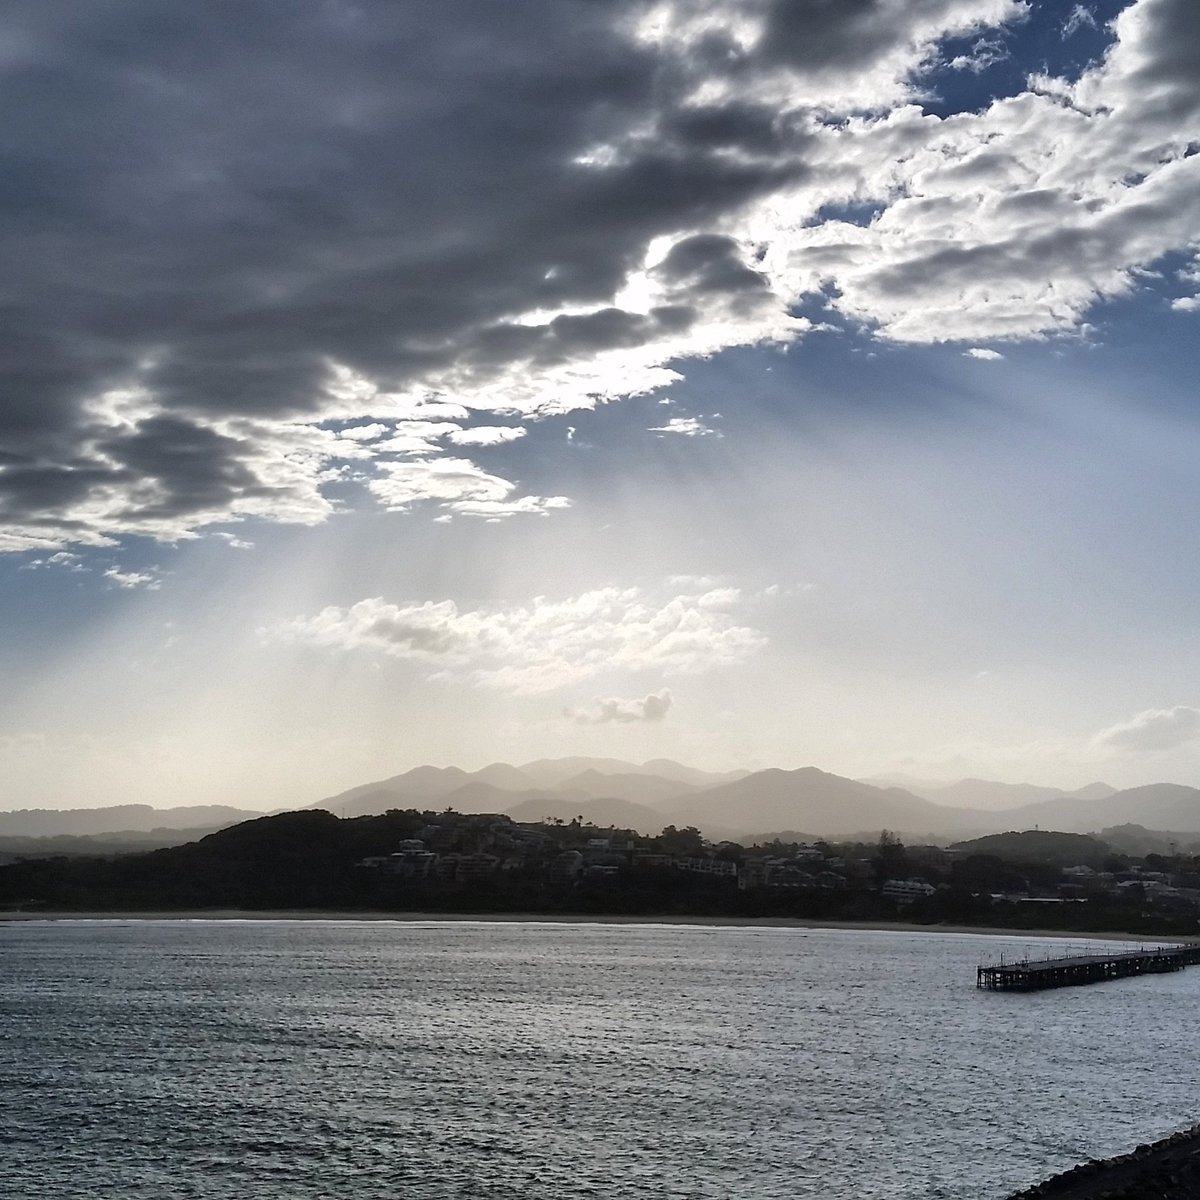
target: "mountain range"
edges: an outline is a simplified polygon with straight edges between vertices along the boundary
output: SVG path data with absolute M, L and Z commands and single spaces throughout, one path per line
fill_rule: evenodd
M 699 827 L 709 838 L 748 840 L 787 832 L 793 837 L 876 836 L 884 827 L 911 839 L 958 839 L 1029 828 L 1085 833 L 1122 825 L 1200 834 L 1200 789 L 1166 782 L 1119 790 L 1098 782 L 1074 791 L 972 779 L 950 785 L 911 780 L 901 787 L 892 779 L 852 780 L 809 767 L 792 770 L 707 772 L 662 758 L 639 764 L 613 759 L 566 758 L 541 760 L 517 766 L 496 762 L 477 771 L 424 765 L 382 780 L 365 783 L 307 806 L 347 817 L 379 814 L 391 809 L 502 813 L 521 821 L 555 820 L 627 828 L 654 835 L 666 825 Z M 0 814 L 0 835 L 41 837 L 219 826 L 262 815 L 221 805 L 160 810 L 130 804 L 107 809 L 33 810 Z

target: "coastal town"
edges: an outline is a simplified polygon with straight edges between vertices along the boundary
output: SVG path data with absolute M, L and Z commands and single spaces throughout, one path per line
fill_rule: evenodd
M 794 838 L 783 833 L 745 842 L 707 839 L 696 827 L 668 825 L 655 835 L 561 818 L 525 822 L 498 814 L 446 810 L 393 809 L 378 815 L 341 818 L 323 808 L 280 813 L 233 825 L 186 844 L 136 854 L 23 857 L 0 867 L 0 906 L 11 911 L 209 909 L 565 914 L 814 919 L 1087 931 L 1122 930 L 1136 935 L 1189 936 L 1200 932 L 1200 860 L 1191 847 L 1137 853 L 1137 836 L 1116 829 L 1099 836 L 1034 829 L 939 845 L 883 830 L 847 839 Z
M 499 814 L 459 814 L 452 811 L 433 815 L 387 853 L 364 857 L 357 866 L 404 884 L 463 888 L 524 878 L 570 887 L 594 889 L 639 876 L 672 876 L 744 892 L 870 894 L 899 908 L 935 909 L 938 897 L 947 903 L 1049 910 L 1097 902 L 1181 916 L 1200 912 L 1200 862 L 1191 856 L 1122 855 L 1089 836 L 1028 831 L 949 846 L 907 845 L 886 830 L 874 841 L 771 842 L 749 847 L 732 841 L 709 842 L 695 828 L 669 826 L 654 838 L 619 829 L 599 829 L 581 822 L 519 823 Z

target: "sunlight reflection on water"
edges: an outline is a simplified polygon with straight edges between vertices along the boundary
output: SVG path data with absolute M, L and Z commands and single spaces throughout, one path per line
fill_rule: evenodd
M 33 1200 L 86 1196 L 227 1198 L 570 1198 L 997 1197 L 1083 1159 L 1122 1151 L 1197 1120 L 1191 1050 L 1200 1009 L 1200 970 L 1024 996 L 975 991 L 976 962 L 1040 947 L 1037 939 L 856 931 L 679 926 L 404 922 L 170 922 L 29 922 L 0 927 L 0 1136 L 7 1163 L 5 1193 Z

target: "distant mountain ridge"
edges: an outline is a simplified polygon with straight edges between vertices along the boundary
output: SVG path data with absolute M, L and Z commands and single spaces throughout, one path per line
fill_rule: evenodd
M 150 832 L 160 830 L 220 828 L 265 815 L 261 812 L 220 805 L 189 806 L 157 809 L 142 803 L 99 808 L 53 809 L 29 809 L 0 812 L 0 836 L 23 837 L 87 836 L 118 833 Z
M 935 786 L 915 780 L 910 788 L 842 777 L 811 767 L 709 773 L 662 758 L 639 764 L 616 759 L 572 757 L 515 765 L 497 762 L 476 771 L 423 765 L 382 780 L 367 782 L 307 806 L 350 818 L 400 810 L 500 813 L 521 821 L 561 820 L 634 829 L 643 834 L 656 834 L 666 825 L 694 825 L 712 839 L 752 839 L 781 830 L 803 830 L 810 837 L 855 837 L 889 829 L 911 840 L 926 837 L 965 839 L 995 833 L 1040 829 L 1084 834 L 1123 826 L 1200 835 L 1200 789 L 1162 782 L 1119 791 L 1099 782 L 1074 791 L 973 779 Z M 97 809 L 0 811 L 0 836 L 25 837 L 86 836 L 163 829 L 219 828 L 263 815 L 259 812 L 218 805 L 155 809 L 147 805 L 123 805 Z M 984 803 L 973 805 L 947 803 L 969 795 Z
M 940 805 L 996 811 L 1021 808 L 1044 801 L 1068 797 L 1087 799 L 1104 799 L 1116 793 L 1117 789 L 1099 781 L 1074 791 L 1025 783 L 1012 784 L 968 777 L 948 784 L 921 780 L 902 775 L 885 775 L 860 781 L 877 786 L 898 786 L 915 795 Z
M 460 811 L 491 811 L 509 813 L 511 809 L 539 799 L 562 801 L 569 805 L 600 800 L 619 800 L 641 805 L 654 805 L 708 786 L 726 783 L 749 773 L 745 772 L 709 773 L 661 758 L 640 766 L 623 760 L 573 757 L 556 760 L 539 760 L 519 767 L 497 762 L 472 773 L 456 767 L 419 767 L 384 780 L 361 785 L 307 806 L 326 809 L 341 816 L 376 815 L 390 808 L 454 808 Z

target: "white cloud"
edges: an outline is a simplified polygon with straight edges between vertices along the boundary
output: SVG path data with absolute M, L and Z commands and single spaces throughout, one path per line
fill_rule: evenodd
M 834 308 L 894 341 L 923 342 L 1042 336 L 1077 331 L 1094 302 L 1130 291 L 1138 270 L 1191 241 L 1200 225 L 1200 158 L 1189 150 L 1200 135 L 1200 94 L 1179 45 L 1196 36 L 1191 0 L 1141 0 L 1123 11 L 1114 24 L 1115 42 L 1105 58 L 1074 81 L 1039 76 L 1023 93 L 996 101 L 984 109 L 938 119 L 912 106 L 895 108 L 879 118 L 852 119 L 835 131 L 819 133 L 816 150 L 826 192 L 840 174 L 847 200 L 876 205 L 878 215 L 866 226 L 835 219 L 813 223 L 805 216 L 820 199 L 808 182 L 794 191 L 795 218 L 784 222 L 775 204 L 776 236 L 760 267 L 778 286 L 803 294 L 824 286 L 835 291 Z
M 396 604 L 379 598 L 365 599 L 347 608 L 331 606 L 310 617 L 299 617 L 266 633 L 270 637 L 342 650 L 365 651 L 419 663 L 438 676 L 460 678 L 476 685 L 519 693 L 540 693 L 614 673 L 642 672 L 700 674 L 741 663 L 767 645 L 763 633 L 738 621 L 743 596 L 736 588 L 720 588 L 656 597 L 639 588 L 606 587 L 556 602 L 540 596 L 521 608 L 462 610 L 451 600 Z
M 1179 705 L 1168 709 L 1144 710 L 1128 720 L 1101 731 L 1095 735 L 1093 742 L 1101 748 L 1138 752 L 1170 750 L 1189 742 L 1200 736 L 1200 708 Z
M 456 431 L 449 434 L 447 439 L 455 445 L 494 446 L 517 440 L 526 435 L 526 428 L 518 426 L 479 426 Z
M 973 45 L 970 54 L 957 56 L 946 64 L 950 70 L 968 71 L 974 74 L 979 74 L 1009 57 L 1009 55 L 1002 42 L 995 39 L 980 39 Z
M 88 568 L 84 565 L 79 555 L 71 552 L 60 551 L 43 558 L 31 559 L 19 569 L 24 570 L 59 569 L 77 573 L 87 572 Z
M 583 710 L 570 708 L 563 710 L 565 715 L 582 724 L 628 723 L 643 722 L 654 723 L 664 720 L 673 703 L 671 692 L 664 688 L 657 692 L 651 693 L 640 699 L 622 699 L 618 698 L 596 699 L 593 709 Z
M 974 347 L 964 351 L 964 356 L 983 361 L 998 361 L 1003 360 L 1004 355 L 992 349 Z
M 1082 27 L 1086 26 L 1095 29 L 1097 25 L 1096 19 L 1092 11 L 1081 3 L 1076 3 L 1069 14 L 1062 28 L 1062 36 L 1064 40 L 1070 37 Z
M 117 587 L 124 590 L 142 589 L 151 590 L 158 590 L 161 586 L 161 579 L 156 570 L 123 572 L 119 568 L 113 567 L 105 570 L 102 575 Z
M 669 419 L 666 425 L 658 427 L 652 427 L 648 430 L 663 435 L 679 435 L 687 437 L 723 437 L 719 431 L 705 424 L 703 420 L 693 417 L 677 417 Z
M 390 426 L 376 422 L 345 428 L 339 431 L 338 435 L 340 439 L 365 442 L 377 441 L 391 431 Z
M 1178 311 L 1190 312 L 1200 310 L 1200 295 L 1175 298 L 1171 303 L 1171 308 Z
M 367 482 L 368 489 L 390 510 L 406 510 L 423 501 L 439 501 L 453 512 L 474 516 L 499 517 L 528 513 L 544 514 L 552 509 L 567 507 L 570 501 L 563 497 L 514 496 L 516 484 L 489 473 L 468 460 L 457 457 L 378 462 L 376 475 Z
M 211 536 L 224 541 L 231 549 L 246 550 L 254 549 L 254 543 L 227 532 L 218 531 L 211 534 Z

